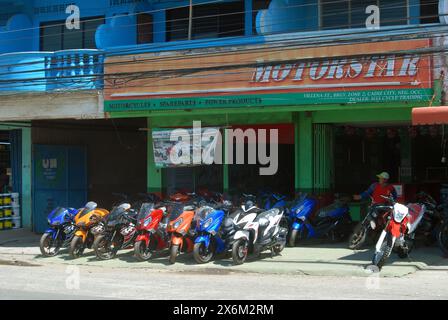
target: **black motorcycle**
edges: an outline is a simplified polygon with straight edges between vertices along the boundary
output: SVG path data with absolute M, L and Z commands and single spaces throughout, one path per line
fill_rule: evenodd
M 115 207 L 107 217 L 101 222 L 102 226 L 102 231 L 97 233 L 93 245 L 94 252 L 99 259 L 104 260 L 113 259 L 119 250 L 129 248 L 133 246 L 137 236 L 136 223 L 137 214 L 134 210 L 130 210 L 132 205 L 125 203 Z
M 349 238 L 349 242 L 348 245 L 349 249 L 356 250 L 362 248 L 368 238 L 376 238 L 375 235 L 381 232 L 387 222 L 387 218 L 389 213 L 391 209 L 391 206 L 386 204 L 374 204 L 369 207 L 368 213 L 362 221 L 356 225 L 352 233 Z

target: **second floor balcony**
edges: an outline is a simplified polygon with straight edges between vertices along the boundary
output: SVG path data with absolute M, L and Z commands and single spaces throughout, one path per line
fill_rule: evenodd
M 75 90 L 87 90 L 102 89 L 103 83 L 103 55 L 102 51 L 93 49 L 81 49 L 79 50 L 68 50 L 52 52 L 26 52 L 12 53 L 0 55 L 0 94 L 11 94 L 15 92 L 55 92 Z

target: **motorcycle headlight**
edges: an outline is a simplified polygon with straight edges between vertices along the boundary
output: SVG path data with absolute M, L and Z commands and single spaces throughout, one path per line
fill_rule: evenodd
M 152 217 L 148 217 L 148 218 L 144 220 L 143 226 L 146 227 L 152 222 Z
M 176 229 L 180 226 L 183 221 L 183 219 L 181 218 L 175 222 L 173 226 L 174 228 L 175 229 Z
M 211 218 L 207 220 L 203 223 L 202 227 L 205 229 L 207 228 L 212 224 L 213 220 L 212 218 Z
M 54 221 L 56 222 L 51 223 L 51 226 L 59 226 L 60 224 L 60 222 L 58 221 Z

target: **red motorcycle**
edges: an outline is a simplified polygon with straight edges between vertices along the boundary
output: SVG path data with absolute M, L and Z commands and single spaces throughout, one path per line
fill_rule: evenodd
M 141 208 L 138 214 L 136 227 L 138 235 L 136 238 L 134 246 L 134 254 L 137 259 L 141 261 L 146 261 L 150 259 L 155 251 L 163 250 L 169 247 L 169 238 L 166 230 L 168 222 L 168 215 L 166 207 L 161 203 L 157 205 L 153 203 L 144 203 Z

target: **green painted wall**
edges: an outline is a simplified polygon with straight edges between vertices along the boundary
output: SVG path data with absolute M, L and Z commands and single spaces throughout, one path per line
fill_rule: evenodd
M 149 128 L 147 137 L 148 137 L 147 141 L 148 145 L 147 152 L 147 191 L 155 193 L 162 193 L 162 169 L 156 167 L 154 160 L 153 146 L 152 131 L 152 124 L 150 119 L 148 119 L 148 128 Z

